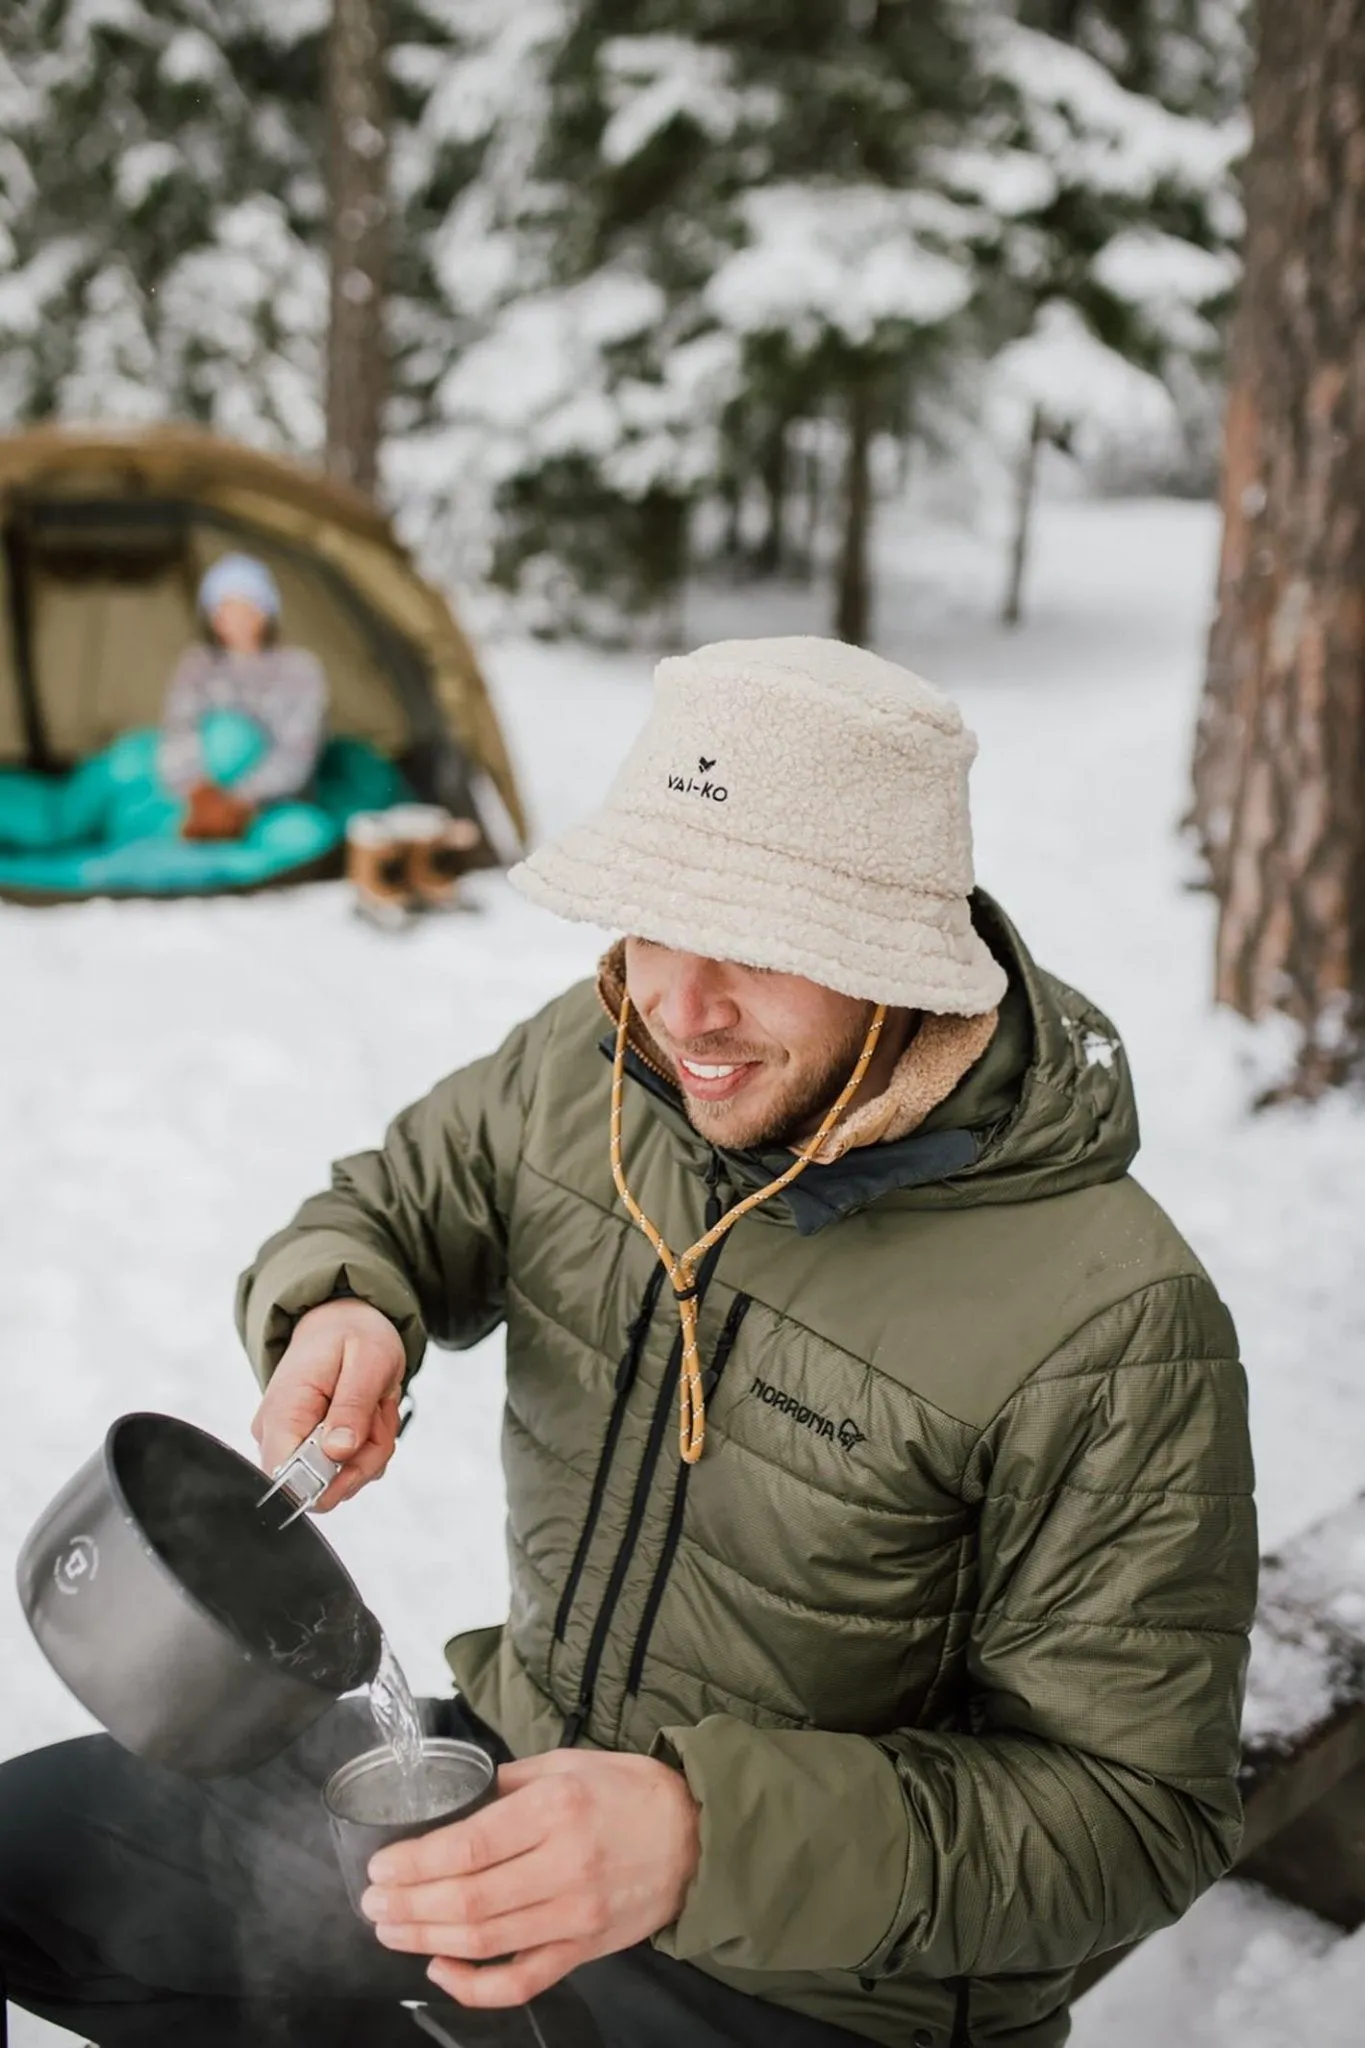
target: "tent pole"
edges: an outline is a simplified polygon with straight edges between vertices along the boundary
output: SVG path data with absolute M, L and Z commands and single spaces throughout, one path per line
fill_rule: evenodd
M 12 659 L 26 744 L 28 767 L 43 772 L 51 772 L 53 764 L 32 665 L 32 618 L 27 568 L 16 524 L 12 519 L 4 527 L 3 543 L 9 589 L 9 605 Z

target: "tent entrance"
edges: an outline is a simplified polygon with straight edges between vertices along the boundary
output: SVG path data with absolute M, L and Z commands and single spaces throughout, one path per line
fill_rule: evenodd
M 441 715 L 422 654 L 373 610 L 324 556 L 193 501 L 132 495 L 125 498 L 16 497 L 3 530 L 13 677 L 18 691 L 18 738 L 26 765 L 48 771 L 64 769 L 134 727 L 156 724 L 174 663 L 199 634 L 195 595 L 203 572 L 221 553 L 237 548 L 266 561 L 282 590 L 285 636 L 317 654 L 329 676 L 332 733 L 361 737 L 396 761 L 420 796 L 477 819 L 467 763 Z

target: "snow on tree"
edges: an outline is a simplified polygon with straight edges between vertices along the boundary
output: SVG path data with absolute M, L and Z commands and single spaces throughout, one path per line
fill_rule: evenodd
M 1049 442 L 1092 457 L 1107 445 L 1135 450 L 1147 475 L 1198 465 L 1190 441 L 1211 431 L 1224 316 L 1237 278 L 1241 213 L 1232 177 L 1246 140 L 1239 95 L 1244 53 L 1238 9 L 1226 0 L 1122 0 L 1105 8 L 1044 0 L 1015 21 L 993 12 L 980 19 L 977 52 L 985 92 L 973 135 L 938 161 L 948 189 L 985 207 L 996 219 L 995 241 L 981 250 L 1001 335 L 1015 329 L 983 381 L 982 410 L 996 445 L 1011 453 L 1016 472 L 1016 510 L 1004 617 L 1018 619 L 1029 513 L 1039 450 Z
M 427 461 L 457 460 L 494 529 L 493 573 L 570 617 L 574 593 L 625 610 L 664 606 L 686 567 L 689 511 L 729 476 L 739 491 L 766 469 L 776 522 L 787 488 L 778 475 L 796 420 L 836 416 L 848 445 L 844 607 L 864 605 L 869 445 L 882 423 L 904 414 L 907 390 L 971 288 L 948 248 L 959 223 L 909 191 L 920 152 L 962 85 L 952 0 L 916 7 L 862 4 L 816 14 L 752 0 L 537 0 L 510 20 L 491 7 L 483 46 L 443 113 L 485 135 L 483 163 L 439 238 L 438 276 L 478 352 L 462 360 L 436 395 L 445 428 L 427 439 Z M 802 297 L 803 268 L 826 280 Z
M 836 629 L 857 638 L 870 631 L 868 559 L 879 441 L 932 444 L 952 417 L 983 416 L 1019 470 L 1021 505 L 1043 439 L 1100 440 L 1126 419 L 1141 446 L 1176 441 L 1207 400 L 1240 220 L 1227 169 L 1240 147 L 1238 0 L 855 0 L 821 10 L 773 0 L 390 0 L 389 291 L 385 331 L 370 338 L 392 370 L 380 470 L 407 534 L 438 574 L 502 583 L 545 628 L 666 618 L 689 561 L 717 558 L 746 576 L 832 559 Z M 198 418 L 246 439 L 315 456 L 324 446 L 324 347 L 329 329 L 322 51 L 335 0 L 9 0 L 0 83 L 0 421 L 59 415 Z
M 908 389 L 923 393 L 936 352 L 941 357 L 954 335 L 953 322 L 974 296 L 974 271 L 953 248 L 964 216 L 933 193 L 855 182 L 834 186 L 779 184 L 755 190 L 741 207 L 747 242 L 722 264 L 706 289 L 705 302 L 727 331 L 737 334 L 769 372 L 777 358 L 791 396 L 790 424 L 798 404 L 808 417 L 842 401 L 844 440 L 840 547 L 833 628 L 847 640 L 864 640 L 869 630 L 871 600 L 868 557 L 872 511 L 872 445 L 878 429 L 903 421 Z
M 937 95 L 923 90 L 934 71 L 922 44 L 914 54 L 922 100 L 919 124 L 894 182 L 912 198 L 917 232 L 956 264 L 967 288 L 937 331 L 942 345 L 925 360 L 925 330 L 905 342 L 910 381 L 884 423 L 906 439 L 925 439 L 961 409 L 978 414 L 1015 468 L 1019 500 L 1009 609 L 1016 612 L 1036 456 L 1045 439 L 1087 455 L 1117 440 L 1142 449 L 1148 475 L 1164 464 L 1189 470 L 1195 431 L 1211 439 L 1223 317 L 1236 276 L 1240 216 L 1231 170 L 1246 138 L 1240 111 L 1246 55 L 1239 0 L 1025 0 L 1020 8 L 985 3 L 946 9 Z M 835 619 L 845 631 L 866 615 L 856 590 L 845 590 Z M 802 315 L 794 305 L 777 351 L 789 357 Z M 927 388 L 934 406 L 906 407 L 905 391 Z M 842 584 L 859 551 L 844 532 Z M 759 188 L 749 203 L 761 215 L 767 194 Z M 844 294 L 855 311 L 861 301 L 856 283 Z M 824 158 L 816 189 L 829 190 Z M 864 27 L 882 10 L 863 8 Z
M 321 59 L 331 0 L 6 0 L 6 59 L 0 81 L 0 422 L 53 416 L 116 419 L 187 417 L 260 445 L 313 455 L 323 444 L 323 353 L 328 317 Z M 409 66 L 393 87 L 401 137 L 416 125 L 432 82 L 413 57 L 445 57 L 453 43 L 444 0 L 394 0 L 394 37 Z M 431 292 L 420 262 L 397 265 L 395 325 L 400 378 L 423 325 L 410 306 Z
M 461 13 L 466 49 L 428 104 L 419 135 L 478 150 L 478 166 L 431 239 L 431 267 L 451 314 L 455 362 L 434 388 L 432 423 L 391 451 L 391 477 L 407 507 L 406 528 L 428 559 L 449 574 L 492 578 L 517 592 L 526 617 L 549 630 L 570 624 L 610 633 L 622 617 L 666 606 L 681 576 L 687 505 L 717 468 L 716 416 L 730 394 L 732 350 L 703 335 L 695 301 L 705 266 L 683 290 L 669 249 L 670 215 L 656 203 L 638 220 L 619 218 L 623 148 L 641 146 L 663 118 L 672 130 L 715 120 L 717 94 L 696 92 L 668 39 L 607 39 L 567 0 L 537 0 L 514 11 L 471 0 Z M 665 70 L 677 105 L 666 117 L 648 94 Z
M 175 412 L 226 425 L 252 439 L 280 446 L 315 444 L 318 422 L 295 404 L 284 413 L 270 400 L 274 385 L 315 381 L 319 323 L 305 283 L 316 262 L 308 245 L 321 203 L 306 103 L 314 78 L 319 7 L 311 0 L 175 0 L 153 7 L 140 0 L 12 0 L 6 14 L 10 57 L 28 100 L 14 136 L 27 157 L 33 184 L 11 227 L 14 249 L 0 304 L 0 345 L 6 358 L 9 417 L 73 416 L 144 419 Z M 286 278 L 296 285 L 281 309 L 272 288 Z

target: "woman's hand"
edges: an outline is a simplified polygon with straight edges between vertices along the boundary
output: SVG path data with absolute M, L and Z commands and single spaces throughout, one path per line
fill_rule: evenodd
M 221 786 L 210 781 L 202 781 L 188 791 L 186 813 L 181 828 L 181 837 L 188 840 L 230 841 L 242 838 L 254 814 L 252 807 Z

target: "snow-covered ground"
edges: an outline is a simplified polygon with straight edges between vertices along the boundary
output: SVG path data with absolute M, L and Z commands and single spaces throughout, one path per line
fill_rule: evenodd
M 254 1393 L 229 1324 L 234 1274 L 340 1152 L 373 1141 L 388 1114 L 591 965 L 596 935 L 554 923 L 487 876 L 470 888 L 470 911 L 391 939 L 358 924 L 334 886 L 236 903 L 0 911 L 0 1349 L 7 1391 L 0 1553 L 12 1558 L 31 1520 L 120 1411 L 142 1406 L 176 1411 L 245 1446 Z M 983 742 L 974 784 L 979 870 L 1046 961 L 1111 1009 L 1130 1046 L 1146 1131 L 1140 1170 L 1209 1263 L 1240 1321 L 1252 1387 L 1265 1544 L 1283 1538 L 1365 1485 L 1365 1299 L 1356 1280 L 1365 1198 L 1365 1117 L 1349 1103 L 1248 1118 L 1250 1040 L 1208 1007 L 1211 907 L 1184 889 L 1177 838 L 1216 543 L 1214 515 L 1195 504 L 1050 503 L 1040 517 L 1029 624 L 1011 636 L 993 623 L 1001 561 L 964 532 L 890 518 L 880 537 L 883 597 L 877 644 L 956 692 Z M 492 1339 L 471 1356 L 435 1355 L 418 1384 L 419 1414 L 390 1480 L 346 1509 L 330 1529 L 419 1686 L 441 1685 L 443 1636 L 502 1615 L 506 1587 L 496 1446 L 501 1346 Z M 1343 2048 L 1360 2040 L 1365 1945 L 1228 1884 L 1077 2008 L 1076 2048 L 1213 2048 Z M 549 832 L 587 808 L 603 787 L 647 706 L 646 660 L 504 641 L 487 652 L 539 829 Z M 86 1720 L 41 1661 L 7 1585 L 0 1586 L 0 1755 L 81 1730 Z M 688 622 L 691 638 L 820 625 L 804 594 L 700 594 Z M 59 2037 L 18 2020 L 17 2048 Z

